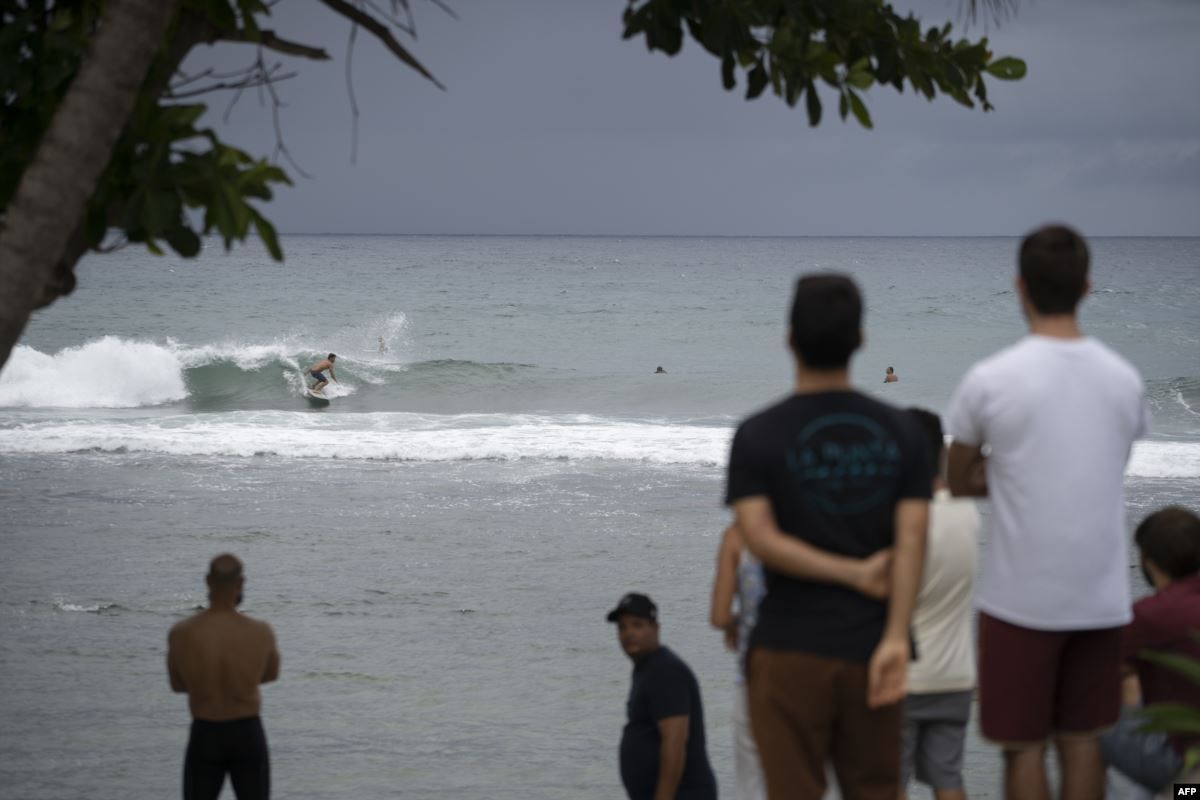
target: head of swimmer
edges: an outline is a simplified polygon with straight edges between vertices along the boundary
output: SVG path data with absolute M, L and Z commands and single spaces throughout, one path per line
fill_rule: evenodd
M 244 576 L 242 563 L 236 556 L 227 553 L 219 555 L 212 560 L 206 579 L 209 591 L 210 608 L 234 608 L 241 603 L 243 598 Z

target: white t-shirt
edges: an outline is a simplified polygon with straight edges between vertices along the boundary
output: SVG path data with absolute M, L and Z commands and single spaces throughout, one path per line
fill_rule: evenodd
M 976 685 L 975 654 L 972 639 L 972 592 L 977 566 L 978 540 L 981 524 L 975 502 L 970 499 L 953 499 L 945 489 L 937 491 L 931 504 L 925 560 L 921 586 L 912 621 L 918 659 L 909 666 L 908 693 L 919 694 L 970 690 Z
M 988 547 L 976 603 L 981 610 L 1002 621 L 1038 630 L 1083 630 L 1121 626 L 1131 620 L 1123 484 L 1124 470 L 1133 442 L 1148 432 L 1149 414 L 1141 378 L 1134 367 L 1100 342 L 1089 337 L 1067 340 L 1030 334 L 1016 344 L 974 365 L 952 397 L 947 419 L 948 432 L 959 444 L 989 446 L 987 478 L 992 510 L 988 533 Z

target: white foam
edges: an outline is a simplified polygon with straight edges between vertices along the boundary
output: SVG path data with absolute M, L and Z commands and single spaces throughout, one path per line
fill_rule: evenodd
M 180 415 L 138 418 L 14 419 L 15 425 L 0 428 L 0 452 L 58 454 L 85 451 L 158 453 L 163 455 L 248 457 L 263 455 L 309 459 L 390 460 L 439 462 L 491 460 L 596 460 L 717 467 L 726 465 L 733 427 L 654 420 L 636 420 L 583 415 L 474 414 L 440 415 L 393 412 L 350 414 L 273 411 L 240 411 L 213 415 Z M 1136 443 L 1125 474 L 1140 478 L 1200 478 L 1200 442 L 1145 441 Z
M 113 608 L 117 607 L 117 603 L 102 603 L 87 605 L 67 602 L 61 599 L 57 599 L 54 604 L 58 610 L 68 612 L 97 613 Z
M 187 396 L 181 360 L 171 349 L 150 343 L 124 340 L 110 336 L 49 355 L 22 344 L 16 347 L 0 375 L 0 407 L 124 408 L 154 405 L 180 400 Z
M 544 459 L 549 460 L 595 459 L 714 467 L 726 463 L 732 428 L 622 420 L 583 416 L 479 415 L 427 415 L 403 413 L 353 414 L 354 429 L 344 428 L 346 415 L 273 412 L 236 412 L 208 417 L 178 416 L 131 420 L 36 421 L 0 430 L 0 452 L 53 454 L 83 451 L 136 452 L 177 455 L 244 457 L 266 455 L 300 458 L 366 459 L 439 462 L 454 461 Z
M 1200 443 L 1184 442 L 1144 441 L 1135 443 L 1125 474 L 1133 477 L 1154 478 L 1193 478 L 1200 477 Z
M 184 370 L 227 361 L 246 371 L 274 364 L 284 366 L 286 382 L 299 394 L 303 383 L 302 366 L 295 354 L 312 351 L 296 337 L 285 337 L 268 344 L 229 342 L 192 347 L 170 340 L 163 344 L 108 336 L 50 354 L 19 344 L 0 373 L 0 408 L 129 408 L 160 405 L 180 401 L 188 396 Z M 406 363 L 375 361 L 360 362 L 342 355 L 338 362 L 362 366 L 367 383 L 386 383 L 385 373 L 406 370 Z M 354 385 L 335 385 L 329 396 L 344 396 L 354 393 Z M 400 331 L 404 323 L 403 315 L 394 315 L 387 330 Z

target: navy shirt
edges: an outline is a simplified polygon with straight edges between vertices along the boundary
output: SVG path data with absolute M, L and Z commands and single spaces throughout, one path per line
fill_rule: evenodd
M 689 716 L 684 769 L 675 797 L 679 800 L 714 800 L 717 796 L 716 782 L 707 759 L 703 711 L 699 686 L 689 667 L 668 648 L 662 646 L 635 665 L 627 707 L 627 720 L 620 744 L 620 765 L 622 781 L 631 800 L 653 799 L 658 779 L 661 741 L 657 723 L 666 718 L 683 715 Z
M 767 496 L 781 531 L 830 553 L 861 558 L 894 545 L 894 507 L 905 498 L 929 499 L 931 495 L 932 458 L 915 421 L 906 413 L 852 390 L 793 395 L 743 422 L 735 435 L 730 459 L 726 501 L 730 504 L 748 497 Z M 767 589 L 751 639 L 751 647 L 806 653 L 867 663 L 881 637 L 886 623 L 887 604 L 840 585 L 799 579 L 764 568 Z

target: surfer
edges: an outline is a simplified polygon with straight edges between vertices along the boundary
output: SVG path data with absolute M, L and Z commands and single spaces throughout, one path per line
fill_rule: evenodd
M 885 383 L 898 382 L 899 378 L 895 372 L 893 367 L 890 366 L 886 368 L 885 380 L 884 381 Z
M 388 348 L 384 339 L 381 335 L 378 339 L 378 343 L 379 345 L 378 349 L 380 353 L 388 353 Z
M 658 366 L 655 372 L 655 374 L 666 374 L 666 371 L 662 366 Z
M 331 352 L 326 359 L 322 359 L 309 368 L 305 369 L 304 374 L 312 376 L 316 381 L 309 391 L 319 394 L 329 381 L 324 374 L 325 369 L 329 371 L 330 378 L 336 382 L 337 380 L 333 369 L 337 356 Z

